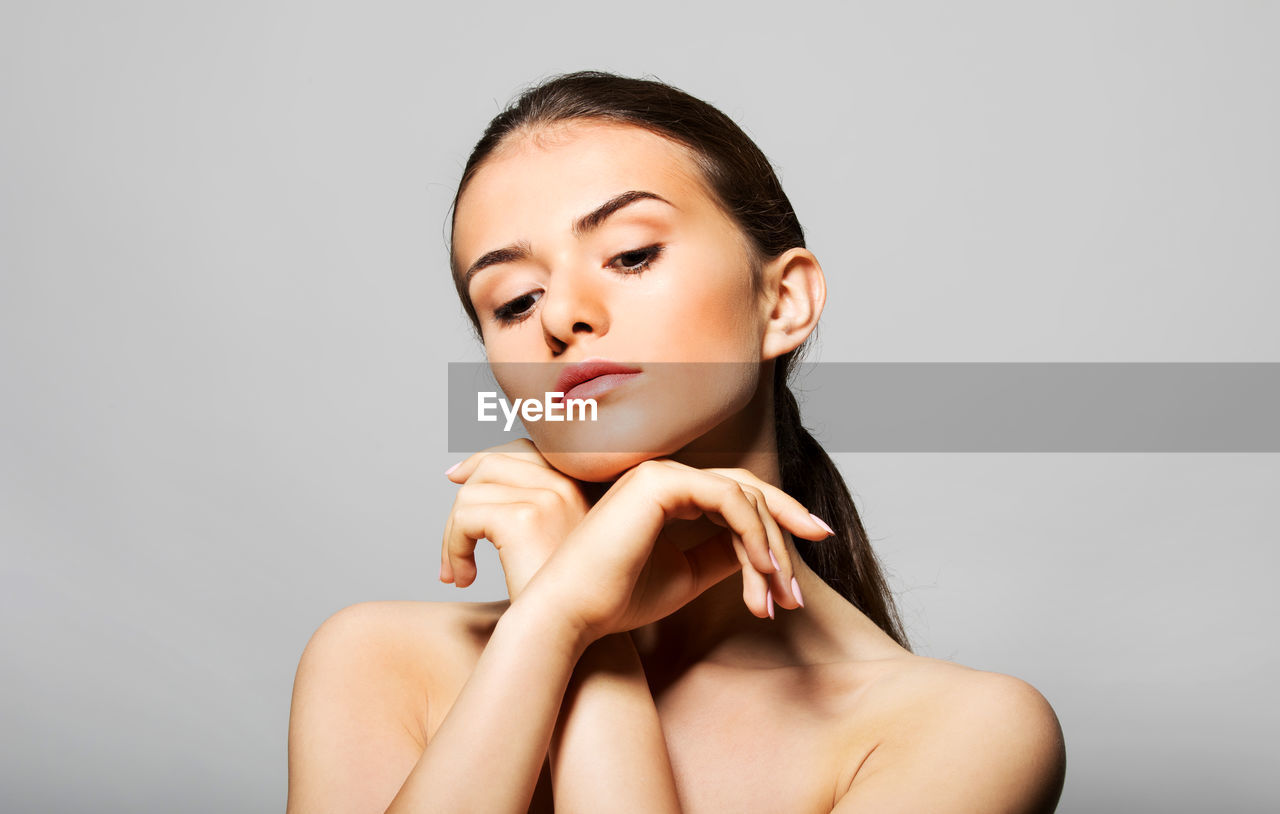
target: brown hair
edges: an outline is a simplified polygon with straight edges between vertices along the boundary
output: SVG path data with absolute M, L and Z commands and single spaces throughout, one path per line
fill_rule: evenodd
M 554 76 L 529 88 L 491 121 L 468 158 L 451 208 L 454 213 L 462 191 L 486 159 L 515 131 L 531 132 L 550 124 L 583 118 L 637 126 L 687 147 L 720 205 L 739 224 L 754 250 L 753 285 L 761 293 L 760 268 L 792 247 L 805 247 L 803 230 L 769 160 L 735 122 L 715 107 L 663 82 L 594 71 L 583 71 Z M 901 620 L 848 488 L 834 462 L 801 423 L 798 405 L 787 379 L 809 344 L 808 340 L 775 360 L 773 387 L 776 437 L 783 489 L 828 522 L 836 533 L 820 543 L 794 538 L 798 552 L 809 567 L 902 646 L 910 648 Z M 479 338 L 481 326 L 450 248 L 451 268 L 460 299 Z

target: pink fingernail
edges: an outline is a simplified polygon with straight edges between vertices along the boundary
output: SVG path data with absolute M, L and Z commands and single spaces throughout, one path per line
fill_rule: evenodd
M 833 529 L 823 520 L 810 512 L 810 517 L 829 534 L 834 535 L 835 533 Z
M 772 563 L 776 570 L 780 570 L 780 565 L 777 559 L 775 554 L 770 550 L 769 552 Z
M 791 583 L 792 590 L 795 597 L 800 606 L 804 608 L 804 604 L 798 580 L 793 576 Z
M 772 596 L 771 589 L 769 589 L 766 594 L 768 614 L 770 619 L 775 619 L 774 602 Z
M 460 466 L 462 462 L 460 461 L 449 467 L 445 472 L 446 477 L 450 474 Z

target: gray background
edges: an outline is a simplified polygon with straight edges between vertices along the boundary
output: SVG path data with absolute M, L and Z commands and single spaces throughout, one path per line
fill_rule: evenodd
M 747 129 L 776 164 L 828 276 L 829 299 L 813 361 L 1278 361 L 1277 268 L 1280 7 L 1264 2 L 705 4 L 651 0 L 641 5 L 352 3 L 4 2 L 0 16 L 0 594 L 1 808 L 7 811 L 282 811 L 285 798 L 287 714 L 294 669 L 309 635 L 330 612 L 365 599 L 499 599 L 504 582 L 484 548 L 479 582 L 464 593 L 436 582 L 440 530 L 452 501 L 440 386 L 449 361 L 480 361 L 446 273 L 443 217 L 465 157 L 489 117 L 523 84 L 555 72 L 591 67 L 658 76 L 718 105 Z M 1059 711 L 1070 751 L 1062 812 L 1274 810 L 1277 731 L 1273 503 L 1280 463 L 1275 454 L 881 454 L 839 455 L 921 653 L 1024 677 Z

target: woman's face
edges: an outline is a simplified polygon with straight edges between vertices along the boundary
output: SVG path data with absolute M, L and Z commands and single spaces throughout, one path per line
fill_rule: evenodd
M 747 238 L 713 200 L 686 148 L 645 130 L 625 125 L 576 121 L 512 139 L 485 162 L 462 193 L 455 212 L 453 246 L 458 272 L 470 276 L 466 288 L 479 318 L 487 357 L 509 401 L 556 391 L 556 377 L 565 366 L 595 357 L 636 367 L 642 372 L 611 391 L 596 396 L 597 422 L 525 422 L 531 438 L 553 465 L 580 480 L 609 480 L 644 459 L 673 453 L 717 426 L 748 403 L 757 389 L 769 301 L 754 295 Z

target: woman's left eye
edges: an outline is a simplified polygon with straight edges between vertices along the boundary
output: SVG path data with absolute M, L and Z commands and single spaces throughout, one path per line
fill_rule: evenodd
M 617 256 L 610 262 L 610 266 L 616 266 L 621 263 L 620 269 L 628 274 L 637 275 L 648 269 L 658 258 L 665 248 L 660 244 L 647 247 L 626 252 Z

